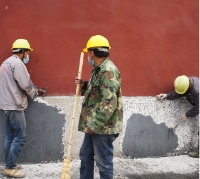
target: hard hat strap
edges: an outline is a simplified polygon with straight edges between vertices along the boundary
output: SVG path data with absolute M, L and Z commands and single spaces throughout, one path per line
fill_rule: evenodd
M 16 53 L 14 52 L 19 52 L 23 49 L 13 49 L 12 52 Z
M 107 48 L 96 48 L 100 51 L 109 52 L 109 49 Z
M 23 48 L 22 50 L 22 55 L 23 53 L 22 61 L 24 58 L 25 54 L 25 50 Z

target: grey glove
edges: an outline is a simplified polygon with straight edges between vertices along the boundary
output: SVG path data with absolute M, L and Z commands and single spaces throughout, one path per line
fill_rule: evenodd
M 159 99 L 160 101 L 160 99 L 164 99 L 167 98 L 167 94 L 161 94 L 163 93 L 160 94 L 156 96 L 158 100 Z

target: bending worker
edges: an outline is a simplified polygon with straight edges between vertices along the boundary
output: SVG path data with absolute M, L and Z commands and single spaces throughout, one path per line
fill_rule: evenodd
M 36 98 L 39 92 L 45 92 L 41 89 L 37 89 L 32 82 L 29 74 L 25 65 L 29 60 L 29 53 L 33 50 L 27 40 L 23 39 L 17 39 L 13 44 L 12 49 L 13 55 L 4 61 L 0 67 L 0 108 L 2 112 L 5 119 L 6 134 L 5 141 L 5 166 L 4 173 L 5 175 L 17 178 L 21 178 L 25 177 L 25 173 L 20 170 L 21 166 L 16 164 L 16 162 L 22 149 L 25 144 L 26 128 L 25 113 L 24 113 L 28 105 L 27 96 L 32 99 Z
M 157 98 L 160 99 L 164 99 L 166 98 L 172 100 L 182 97 L 186 97 L 187 100 L 193 107 L 184 114 L 181 116 L 181 120 L 183 121 L 187 120 L 188 117 L 196 117 L 199 113 L 199 78 L 197 77 L 188 77 L 184 75 L 180 76 L 179 76 L 175 79 L 174 84 L 175 90 L 166 94 L 161 94 L 157 95 Z M 188 154 L 192 157 L 198 157 L 199 155 L 199 153 L 197 152 L 193 152 Z
M 108 41 L 104 36 L 96 35 L 91 37 L 87 43 L 86 48 L 83 49 L 83 51 L 88 53 L 88 60 L 89 64 L 93 67 L 91 77 L 89 82 L 76 78 L 75 83 L 78 84 L 80 83 L 81 89 L 82 94 L 85 96 L 82 104 L 82 108 L 79 121 L 78 130 L 85 133 L 84 140 L 80 150 L 80 158 L 81 162 L 80 173 L 80 179 L 90 179 L 94 178 L 94 161 L 96 161 L 96 164 L 99 170 L 100 176 L 101 179 L 113 179 L 113 142 L 122 130 L 122 118 L 123 120 L 122 105 L 121 80 L 119 71 L 112 61 L 108 58 L 109 56 L 109 49 L 111 48 Z

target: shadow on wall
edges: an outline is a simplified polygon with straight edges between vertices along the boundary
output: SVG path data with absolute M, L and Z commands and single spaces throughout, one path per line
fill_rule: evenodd
M 62 138 L 65 122 L 65 115 L 60 113 L 60 111 L 56 108 L 51 106 L 47 106 L 46 104 L 35 101 L 29 101 L 29 105 L 27 111 L 25 115 L 26 116 L 27 134 L 26 143 L 20 155 L 19 162 L 30 163 L 39 163 L 43 161 L 46 162 L 61 160 L 63 156 Z M 5 132 L 5 122 L 3 119 L 2 113 L 0 111 L 0 144 L 4 144 Z M 1 145 L 0 146 L 0 163 L 4 163 L 4 145 Z
M 173 151 L 173 150 L 177 148 L 178 144 L 178 138 L 176 134 L 175 136 L 173 129 L 167 127 L 164 123 L 160 124 L 156 124 L 150 116 L 146 116 L 139 114 L 133 114 L 128 120 L 124 138 L 123 143 L 122 149 L 124 153 L 126 156 L 130 156 L 132 158 L 137 158 L 153 156 L 161 156 Z

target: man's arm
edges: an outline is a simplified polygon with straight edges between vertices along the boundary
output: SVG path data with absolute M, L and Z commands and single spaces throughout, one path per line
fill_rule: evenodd
M 170 92 L 167 94 L 167 99 L 173 100 L 184 96 L 180 94 L 179 94 L 174 91 Z
M 25 66 L 22 65 L 24 64 L 19 64 L 15 66 L 14 74 L 12 75 L 14 75 L 14 79 L 18 82 L 18 84 L 22 90 L 24 90 L 31 99 L 32 99 L 37 95 L 38 91 L 38 89 L 34 87 L 34 86 L 30 78 L 30 76 Z
M 162 100 L 163 99 L 167 99 L 172 100 L 176 99 L 180 97 L 181 97 L 183 96 L 179 94 L 174 91 L 170 92 L 168 94 L 162 93 L 158 95 L 156 95 L 157 99 Z
M 84 81 L 84 84 L 81 88 L 81 95 L 83 96 L 87 88 L 88 82 L 86 81 Z

